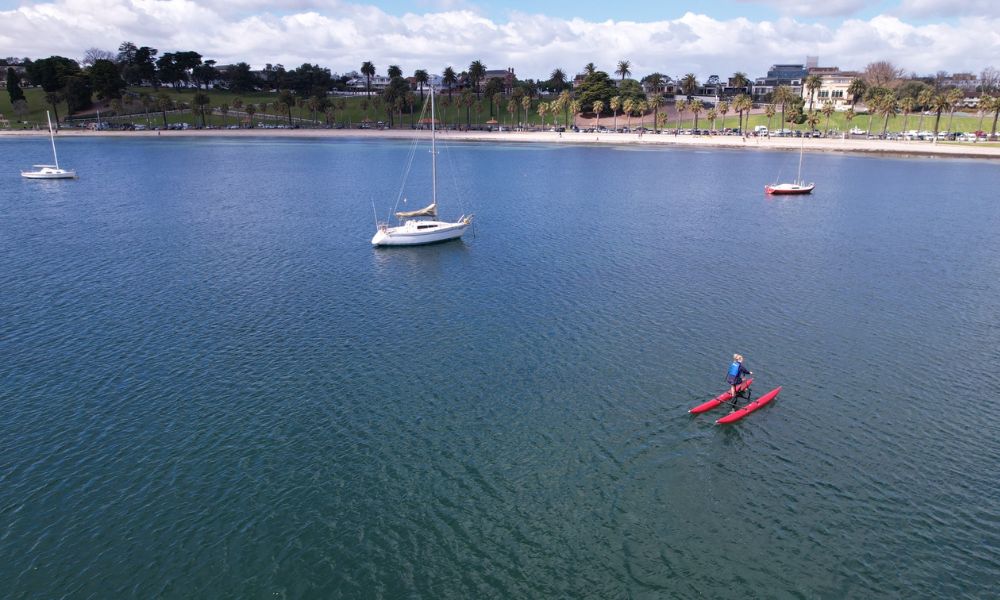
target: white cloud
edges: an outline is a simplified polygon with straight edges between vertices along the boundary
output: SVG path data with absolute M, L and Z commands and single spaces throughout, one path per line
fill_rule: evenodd
M 901 16 L 922 18 L 929 17 L 952 17 L 959 16 L 1000 17 L 1000 3 L 995 0 L 901 0 L 899 7 L 894 13 Z
M 807 55 L 819 55 L 822 65 L 859 70 L 872 61 L 887 59 L 910 72 L 931 73 L 940 70 L 978 72 L 1000 57 L 1000 17 L 957 19 L 950 23 L 914 24 L 895 16 L 854 19 L 831 25 L 782 18 L 776 21 L 724 20 L 690 12 L 676 19 L 651 22 L 566 20 L 537 14 L 511 13 L 505 22 L 493 21 L 471 8 L 395 16 L 373 7 L 330 0 L 299 0 L 268 4 L 269 10 L 254 13 L 261 0 L 195 2 L 191 0 L 58 0 L 52 3 L 29 4 L 0 13 L 0 54 L 38 58 L 57 54 L 77 59 L 90 46 L 114 51 L 125 40 L 166 52 L 193 50 L 222 64 L 244 60 L 257 67 L 276 62 L 292 68 L 308 61 L 342 73 L 358 69 L 363 61 L 372 60 L 381 74 L 389 64 L 397 64 L 408 74 L 420 67 L 439 74 L 446 65 L 462 71 L 474 60 L 481 60 L 490 68 L 514 67 L 520 77 L 546 78 L 556 66 L 573 75 L 590 62 L 611 73 L 620 59 L 629 59 L 634 77 L 657 71 L 674 77 L 691 71 L 702 79 L 713 73 L 724 77 L 740 70 L 752 77 L 761 76 L 770 64 L 803 61 Z
M 853 15 L 869 4 L 868 0 L 736 0 L 745 4 L 757 4 L 769 6 L 784 15 L 808 17 L 843 17 Z

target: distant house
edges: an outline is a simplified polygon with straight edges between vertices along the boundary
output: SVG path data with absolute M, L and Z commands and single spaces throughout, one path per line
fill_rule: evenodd
M 514 70 L 511 66 L 506 69 L 500 70 L 487 70 L 484 76 L 479 82 L 479 88 L 481 92 L 484 89 L 486 84 L 492 79 L 500 79 L 503 85 L 503 93 L 508 96 L 512 93 L 514 84 L 516 81 Z
M 362 75 L 350 78 L 346 83 L 347 89 L 351 92 L 357 94 L 364 94 L 368 89 L 368 79 Z M 372 93 L 377 94 L 382 92 L 389 86 L 390 78 L 386 76 L 376 75 L 370 78 L 370 89 Z
M 857 99 L 853 99 L 848 91 L 851 83 L 854 79 L 861 77 L 860 73 L 852 71 L 841 71 L 836 67 L 813 67 L 808 70 L 808 75 L 818 75 L 822 81 L 813 98 L 813 105 L 815 109 L 821 108 L 827 101 L 832 102 L 836 111 L 845 111 L 854 105 Z M 801 94 L 807 105 L 810 99 L 810 90 L 803 85 Z

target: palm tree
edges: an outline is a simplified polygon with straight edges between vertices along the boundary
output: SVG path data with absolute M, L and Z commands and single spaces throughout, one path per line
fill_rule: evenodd
M 191 101 L 198 108 L 201 113 L 201 126 L 204 127 L 205 125 L 205 108 L 211 100 L 209 100 L 208 96 L 209 95 L 201 92 L 198 92 Z
M 238 127 L 242 127 L 239 121 L 240 121 L 238 113 L 243 109 L 244 104 L 242 98 L 236 97 L 232 102 L 232 106 L 235 112 L 236 110 L 237 124 Z
M 249 128 L 253 128 L 253 117 L 257 110 L 254 104 L 250 103 L 246 107 L 245 111 L 249 118 Z
M 685 95 L 689 97 L 693 95 L 698 86 L 698 81 L 693 73 L 688 73 L 680 80 L 680 86 Z
M 651 89 L 654 94 L 658 94 L 662 90 L 663 84 L 663 78 L 661 74 L 657 73 L 652 73 L 654 74 L 649 75 L 646 80 Z
M 740 124 L 739 128 L 742 134 L 744 132 L 743 117 L 745 111 L 747 115 L 747 121 L 749 121 L 749 112 L 752 107 L 752 99 L 746 94 L 739 94 L 734 100 L 733 105 L 734 109 L 738 111 L 740 116 Z
M 401 68 L 397 65 L 390 65 L 387 70 L 387 74 L 390 79 L 397 77 L 402 77 L 402 72 Z
M 859 77 L 853 79 L 849 85 L 847 91 L 851 98 L 851 104 L 852 108 L 856 105 L 859 100 L 863 98 L 868 88 L 866 81 Z
M 448 94 L 449 100 L 451 100 L 453 87 L 457 82 L 457 75 L 452 67 L 449 66 L 444 69 L 442 76 L 442 83 L 448 87 Z
M 157 107 L 161 112 L 163 123 L 163 127 L 167 128 L 167 122 L 166 111 L 173 109 L 173 101 L 165 92 L 161 92 L 157 95 L 156 102 Z
M 827 99 L 824 103 L 821 109 L 822 114 L 826 115 L 826 131 L 828 134 L 829 130 L 830 119 L 835 110 L 833 102 Z
M 710 108 L 706 114 L 706 118 L 710 120 L 712 124 L 711 130 L 712 128 L 713 132 L 716 128 L 715 126 L 718 113 L 716 108 Z
M 632 114 L 634 110 L 635 101 L 631 98 L 627 98 L 623 101 L 622 106 L 623 110 L 627 117 L 627 123 L 626 128 L 631 129 L 630 123 Z
M 784 85 L 779 85 L 773 92 L 773 102 L 781 106 L 781 125 L 783 130 L 786 122 L 785 113 L 787 104 L 791 102 L 794 96 L 794 95 L 790 87 Z
M 597 127 L 600 128 L 600 113 L 604 110 L 605 106 L 603 100 L 597 100 L 593 102 L 592 108 L 597 118 Z
M 490 110 L 491 118 L 494 114 L 493 109 L 494 102 L 496 105 L 496 111 L 497 116 L 499 116 L 501 104 L 503 97 L 502 93 L 498 92 L 492 96 L 490 104 Z
M 810 111 L 806 117 L 806 121 L 812 131 L 815 131 L 816 126 L 819 121 L 819 114 L 815 111 Z
M 572 100 L 572 96 L 568 90 L 563 90 L 558 97 L 559 104 L 564 113 L 564 126 L 569 126 L 569 111 Z
M 731 79 L 733 87 L 743 90 L 748 86 L 750 82 L 748 78 L 745 73 L 741 72 L 736 72 Z
M 768 104 L 765 109 L 765 114 L 768 119 L 768 131 L 770 132 L 771 128 L 772 120 L 776 113 L 776 110 L 774 104 Z
M 977 105 L 977 109 L 979 113 L 980 117 L 977 128 L 977 131 L 983 131 L 983 121 L 987 112 L 989 111 L 990 103 L 990 96 L 982 95 L 979 99 Z
M 532 100 L 530 96 L 525 95 L 521 99 L 521 106 L 524 111 L 525 116 L 524 119 L 524 123 L 526 126 L 529 121 L 529 117 L 528 117 L 531 106 Z
M 551 72 L 550 77 L 550 81 L 557 89 L 560 93 L 566 85 L 566 76 L 562 69 L 556 68 Z
M 991 139 L 996 139 L 996 135 L 998 117 L 1000 117 L 1000 96 L 996 96 L 991 99 L 989 103 L 990 105 L 990 110 L 993 110 L 994 114 L 993 120 L 992 122 Z
M 722 129 L 725 129 L 725 122 L 726 116 L 730 109 L 729 103 L 725 101 L 720 101 L 717 106 L 717 110 L 722 117 Z
M 614 118 L 614 129 L 617 133 L 617 114 L 618 110 L 622 108 L 622 100 L 620 96 L 613 96 L 610 101 L 610 107 L 613 112 Z
M 689 104 L 689 109 L 692 113 L 694 118 L 693 123 L 693 130 L 698 130 L 698 115 L 704 108 L 702 101 L 699 99 L 693 99 Z
M 655 132 L 657 128 L 657 123 L 659 119 L 659 107 L 662 102 L 662 96 L 658 93 L 654 92 L 649 98 L 649 105 L 652 107 L 654 115 L 654 121 L 653 123 Z
M 219 106 L 219 111 L 223 117 L 223 126 L 224 128 L 228 126 L 228 119 L 227 119 L 230 108 L 229 104 L 224 103 Z
M 931 108 L 935 111 L 936 115 L 934 129 L 934 139 L 936 143 L 939 130 L 939 122 L 943 111 L 950 108 L 949 97 L 945 94 L 937 94 L 932 101 Z
M 902 110 L 904 114 L 904 122 L 902 128 L 903 132 L 907 131 L 908 118 L 909 114 L 913 111 L 915 106 L 915 102 L 914 98 L 910 97 L 904 97 L 899 103 L 899 105 Z
M 822 85 L 822 78 L 816 74 L 810 74 L 805 78 L 804 87 L 809 91 L 809 111 L 812 111 L 815 93 Z
M 677 126 L 675 130 L 675 136 L 679 133 L 682 116 L 687 109 L 688 103 L 682 99 L 675 102 L 675 108 L 678 114 Z
M 596 68 L 595 63 L 591 62 L 586 65 L 585 64 L 584 70 L 587 75 L 591 75 L 595 73 L 596 72 Z
M 150 128 L 151 126 L 149 115 L 149 111 L 150 107 L 154 105 L 155 101 L 149 94 L 143 93 L 140 96 L 140 102 L 144 109 L 146 117 L 147 123 L 147 128 Z M 981 120 L 980 123 L 981 126 Z
M 898 106 L 898 102 L 894 94 L 888 93 L 883 95 L 879 103 L 879 111 L 884 117 L 884 121 L 882 135 L 886 135 L 890 117 L 897 114 Z
M 630 61 L 626 59 L 621 59 L 618 63 L 615 73 L 620 75 L 622 82 L 626 76 L 631 75 L 630 66 L 631 66 Z
M 361 67 L 361 72 L 366 78 L 366 94 L 370 100 L 370 83 L 371 77 L 375 76 L 376 70 L 374 64 L 370 61 L 364 61 Z
M 429 80 L 429 76 L 427 71 L 423 69 L 417 69 L 414 73 L 414 80 L 417 84 L 419 88 L 420 92 L 420 104 L 423 105 L 424 99 L 423 91 L 425 86 Z
M 548 103 L 544 102 L 539 102 L 537 109 L 538 114 L 542 121 L 542 128 L 545 129 L 545 117 L 549 109 Z
M 575 120 L 577 115 L 581 113 L 582 109 L 582 103 L 578 100 L 572 100 L 569 104 L 570 113 L 574 116 L 574 120 L 573 124 L 575 127 Z
M 917 103 L 921 111 L 921 115 L 918 124 L 918 130 L 923 131 L 922 123 L 924 116 L 924 112 L 931 108 L 934 98 L 934 92 L 928 88 L 919 92 L 917 96 Z
M 948 92 L 947 96 L 949 104 L 949 109 L 950 113 L 949 116 L 948 131 L 953 133 L 954 131 L 952 128 L 953 117 L 955 112 L 959 106 L 959 104 L 964 98 L 964 93 L 959 89 L 955 88 Z
M 487 69 L 483 63 L 479 60 L 474 60 L 469 67 L 469 74 L 476 92 L 477 101 L 480 97 L 479 83 L 485 75 Z
M 853 106 L 845 112 L 845 116 L 846 124 L 845 126 L 849 128 L 848 131 L 852 128 L 853 123 L 852 123 L 855 116 L 855 112 Z

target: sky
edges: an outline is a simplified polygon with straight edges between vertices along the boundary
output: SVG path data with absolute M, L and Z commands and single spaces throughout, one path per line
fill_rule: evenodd
M 488 3 L 471 0 L 147 0 L 56 0 L 48 2 L 0 0 L 0 57 L 44 58 L 55 54 L 80 60 L 91 47 L 114 52 L 124 40 L 164 52 L 195 51 L 221 65 L 243 61 L 258 69 L 269 63 L 293 68 L 305 63 L 316 64 L 340 74 L 358 70 L 363 61 L 372 61 L 380 75 L 393 63 L 408 75 L 418 68 L 439 74 L 448 65 L 462 72 L 476 59 L 491 69 L 513 67 L 519 78 L 547 79 L 556 67 L 573 76 L 589 62 L 613 75 L 620 60 L 628 60 L 635 79 L 656 71 L 675 78 L 692 72 L 702 81 L 712 74 L 726 77 L 740 70 L 752 78 L 763 76 L 772 63 L 804 63 L 807 56 L 818 56 L 820 65 L 860 71 L 870 62 L 888 60 L 906 72 L 927 75 L 940 71 L 980 73 L 986 66 L 1000 68 L 1000 0 L 703 0 L 687 3 L 668 1 L 618 4 L 612 0 L 495 1 Z

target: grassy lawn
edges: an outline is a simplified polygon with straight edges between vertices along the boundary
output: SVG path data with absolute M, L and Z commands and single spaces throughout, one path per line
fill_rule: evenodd
M 287 125 L 290 119 L 286 113 L 280 114 L 273 107 L 278 94 L 267 92 L 240 94 L 219 90 L 208 91 L 210 113 L 206 108 L 205 124 L 216 127 L 232 126 L 246 120 L 245 109 L 239 116 L 232 107 L 238 99 L 246 106 L 251 103 L 257 108 L 253 124 Z M 372 102 L 361 96 L 333 96 L 335 108 L 333 121 L 337 126 L 356 127 L 366 120 L 389 122 L 388 114 L 372 96 Z M 93 111 L 76 117 L 94 121 L 99 109 L 102 121 L 108 121 L 113 125 L 131 123 L 163 127 L 164 115 L 154 106 L 147 114 L 139 100 L 123 102 L 121 114 L 116 115 L 109 103 L 96 103 Z M 468 109 L 458 105 L 458 95 L 450 101 L 446 93 L 438 96 L 438 118 L 445 126 L 464 125 L 467 121 L 467 111 L 472 124 L 484 124 L 491 118 L 490 104 L 484 97 Z M 11 123 L 12 128 L 45 126 L 45 112 L 49 107 L 40 88 L 24 89 L 29 112 L 22 117 L 15 114 L 6 91 L 0 92 L 0 111 Z M 179 108 L 165 114 L 167 123 L 186 123 L 190 126 L 201 126 L 201 115 L 190 109 L 197 90 L 162 88 L 158 93 L 149 88 L 131 88 L 132 96 L 166 94 Z M 888 131 L 894 133 L 912 129 L 933 130 L 935 116 L 914 114 L 907 117 L 901 114 L 890 118 Z M 850 124 L 843 113 L 834 113 L 829 120 L 821 114 L 817 129 L 825 130 L 849 131 L 853 126 L 868 131 L 869 115 L 857 115 Z M 943 113 L 938 128 L 948 131 L 951 120 L 951 131 L 970 132 L 980 129 L 980 117 L 956 114 L 953 119 Z M 543 123 L 537 112 L 539 100 L 535 100 L 527 116 L 522 112 L 511 115 L 505 109 L 491 117 L 504 127 L 517 120 L 539 127 Z M 292 122 L 300 127 L 326 127 L 324 115 L 312 115 L 306 107 L 294 107 L 291 111 Z M 779 130 L 780 110 L 770 121 L 764 114 L 750 115 L 747 124 L 749 131 L 761 124 Z M 667 128 L 693 128 L 693 114 L 685 111 L 679 120 L 675 117 L 668 120 Z M 715 128 L 737 127 L 737 113 L 729 112 L 724 120 L 719 116 L 715 121 Z M 394 126 L 408 128 L 418 120 L 419 114 L 410 115 L 404 112 L 401 119 L 396 114 Z M 545 116 L 545 126 L 564 125 L 564 112 Z M 883 118 L 877 115 L 871 121 L 872 134 L 882 133 Z M 698 128 L 709 128 L 713 125 L 704 111 L 699 114 Z M 981 126 L 988 133 L 992 126 L 991 114 L 986 116 Z M 600 124 L 610 127 L 614 121 L 613 116 L 602 115 Z M 58 105 L 60 119 L 66 119 L 67 106 L 64 102 Z M 809 130 L 808 125 L 785 124 L 787 129 Z M 619 112 L 617 123 L 620 128 L 629 121 Z M 218 109 L 223 105 L 231 107 L 225 116 Z M 651 115 L 647 115 L 646 126 L 651 127 Z M 638 125 L 638 119 L 633 116 L 632 125 Z

